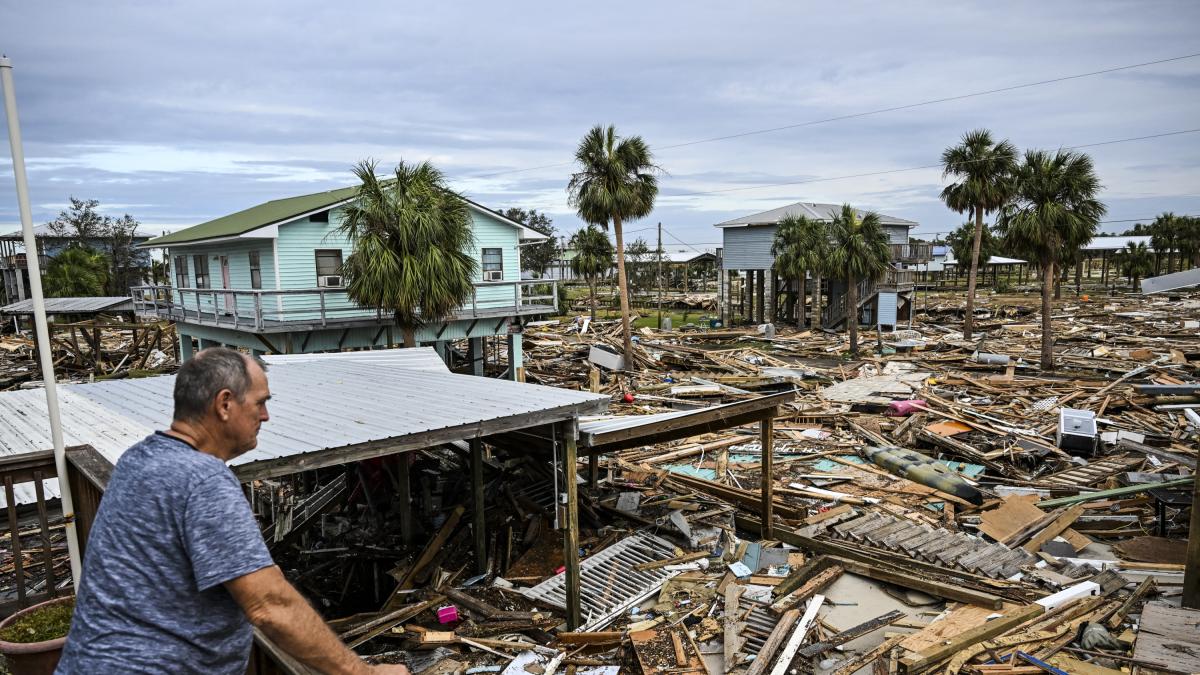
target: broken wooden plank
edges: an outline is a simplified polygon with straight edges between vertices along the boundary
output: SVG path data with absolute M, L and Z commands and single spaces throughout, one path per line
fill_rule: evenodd
M 821 642 L 803 648 L 799 653 L 802 657 L 809 658 L 816 657 L 836 647 L 868 634 L 885 626 L 893 624 L 906 616 L 903 611 L 893 610 L 886 614 L 840 632 Z
M 792 592 L 778 599 L 771 605 L 771 609 L 777 613 L 781 613 L 797 605 L 813 596 L 837 579 L 846 570 L 841 566 L 835 564 L 817 574 L 816 576 L 808 580 L 804 585 Z
M 940 644 L 918 653 L 908 655 L 900 659 L 901 669 L 907 673 L 915 673 L 920 672 L 952 656 L 965 648 L 995 637 L 1045 612 L 1045 608 L 1035 603 L 1021 608 L 958 634 Z
M 762 675 L 770 665 L 773 657 L 795 627 L 801 615 L 797 608 L 784 613 L 755 657 L 746 675 Z
M 845 663 L 829 675 L 852 675 L 865 666 L 875 662 L 879 658 L 893 649 L 904 639 L 908 636 L 904 635 L 899 635 L 888 639 L 876 647 L 856 657 Z
M 811 598 L 804 614 L 800 619 L 780 655 L 770 675 L 784 675 L 788 669 L 807 633 L 815 621 L 818 612 L 825 600 L 825 596 L 817 594 Z
M 1022 548 L 1031 553 L 1036 553 L 1041 550 L 1042 546 L 1060 535 L 1074 523 L 1085 510 L 1085 504 L 1075 504 L 1030 539 Z

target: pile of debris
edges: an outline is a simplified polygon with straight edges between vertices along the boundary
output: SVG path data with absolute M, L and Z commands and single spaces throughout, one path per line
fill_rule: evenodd
M 794 391 L 771 422 L 771 463 L 764 469 L 764 427 L 737 425 L 693 437 L 606 453 L 595 465 L 599 473 L 580 487 L 581 623 L 569 627 L 560 507 L 563 476 L 552 457 L 496 446 L 486 462 L 487 563 L 478 566 L 471 542 L 467 451 L 453 445 L 358 466 L 357 473 L 309 475 L 307 485 L 259 483 L 255 502 L 274 522 L 275 552 L 292 579 L 326 611 L 341 636 L 374 661 L 406 662 L 417 673 L 772 673 L 940 672 L 1035 673 L 1200 672 L 1200 611 L 1179 607 L 1200 434 L 1200 342 L 1188 324 L 1200 309 L 1193 297 L 1166 306 L 1143 302 L 1111 313 L 1076 303 L 1055 315 L 1062 369 L 1052 374 L 1037 369 L 1037 327 L 983 323 L 996 337 L 979 346 L 933 321 L 881 337 L 884 352 L 846 361 L 844 336 L 820 332 L 642 330 L 630 370 L 599 373 L 595 344 L 620 344 L 614 324 L 527 327 L 530 380 L 610 391 L 616 414 L 649 415 L 751 399 L 765 392 Z M 392 498 L 411 474 L 418 523 L 398 525 Z M 763 493 L 769 485 L 772 521 L 763 524 Z
M 123 323 L 107 320 L 50 324 L 54 366 L 60 381 L 85 381 L 91 378 L 115 378 L 169 372 L 177 363 L 177 341 L 174 323 Z M 32 332 L 0 335 L 0 392 L 15 389 L 32 382 L 40 382 L 41 377 L 36 354 L 36 343 Z

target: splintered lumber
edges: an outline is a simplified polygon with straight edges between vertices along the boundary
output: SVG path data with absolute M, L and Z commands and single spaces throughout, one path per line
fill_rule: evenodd
M 1109 629 L 1114 629 L 1118 628 L 1126 616 L 1143 598 L 1154 590 L 1155 586 L 1155 582 L 1154 577 L 1148 576 L 1140 583 L 1124 602 L 1105 623 Z
M 809 517 L 803 520 L 805 525 L 813 525 L 830 519 L 839 517 L 844 514 L 853 511 L 853 506 L 846 503 L 836 507 Z
M 1023 546 L 1024 550 L 1034 554 L 1040 551 L 1042 546 L 1057 537 L 1072 525 L 1082 514 L 1085 508 L 1085 504 L 1075 504 L 1035 535 Z
M 776 539 L 800 548 L 828 554 L 847 571 L 877 580 L 898 585 L 948 599 L 999 609 L 1004 600 L 996 594 L 980 590 L 972 585 L 991 581 L 964 572 L 960 572 L 905 558 L 894 563 L 889 563 L 879 557 L 881 553 L 875 551 L 865 552 L 842 543 L 806 536 L 781 525 L 775 528 Z M 737 526 L 748 531 L 757 531 L 760 523 L 752 516 L 737 512 L 735 519 Z M 943 578 L 953 578 L 953 582 L 942 581 Z
M 538 613 L 530 612 L 517 612 L 501 610 L 488 603 L 457 589 L 449 588 L 443 588 L 439 591 L 455 602 L 478 614 L 490 620 L 502 621 L 511 620 L 532 620 L 538 617 Z
M 445 600 L 445 596 L 437 595 L 428 600 L 398 609 L 367 623 L 344 632 L 340 637 L 344 640 L 356 635 L 352 641 L 347 642 L 347 647 L 354 648 L 387 631 L 397 625 L 415 617 Z
M 798 588 L 819 571 L 829 566 L 830 562 L 828 556 L 821 555 L 810 559 L 798 568 L 794 570 L 775 586 L 774 596 L 778 598 L 789 594 Z
M 685 645 L 676 628 L 665 628 L 630 632 L 629 637 L 645 675 L 656 675 L 668 673 L 679 675 L 686 673 L 706 674 L 706 670 L 698 650 L 694 649 L 690 641 Z
M 938 645 L 929 648 L 916 654 L 910 654 L 900 659 L 901 669 L 907 673 L 916 673 L 921 672 L 968 647 L 995 637 L 1045 612 L 1045 607 L 1035 603 L 1021 608 L 958 634 Z
M 796 625 L 801 615 L 800 610 L 792 609 L 784 613 L 755 657 L 746 675 L 762 675 L 770 665 L 772 658 L 790 634 Z
M 598 645 L 617 644 L 622 641 L 624 634 L 622 631 L 600 631 L 598 632 L 562 632 L 557 634 L 558 641 L 565 644 L 580 645 Z
M 708 557 L 710 553 L 702 551 L 687 554 L 670 559 L 651 561 L 634 565 L 633 569 L 637 571 L 646 571 L 674 565 L 683 564 Z
M 797 605 L 818 593 L 838 578 L 845 570 L 842 566 L 835 564 L 817 574 L 816 576 L 810 579 L 801 587 L 777 600 L 771 605 L 771 609 L 778 614 Z
M 732 583 L 725 587 L 724 600 L 723 653 L 724 672 L 730 672 L 736 664 L 737 653 L 745 641 L 739 635 L 742 622 L 738 622 L 739 610 L 739 601 L 743 590 L 742 586 Z
M 888 639 L 876 647 L 856 657 L 845 663 L 830 675 L 852 675 L 863 667 L 872 663 L 893 649 L 903 640 L 908 636 L 905 635 L 899 635 Z
M 803 657 L 810 658 L 818 656 L 841 645 L 881 628 L 892 624 L 907 616 L 902 612 L 895 609 L 886 614 L 835 634 L 825 641 L 808 646 L 800 650 L 799 654 Z
M 420 572 L 427 566 L 441 550 L 457 526 L 462 516 L 465 512 L 465 507 L 461 504 L 455 507 L 439 531 L 424 549 L 419 557 L 396 588 L 384 607 L 385 611 L 395 609 L 399 602 L 401 596 L 399 592 L 411 588 Z
M 825 600 L 824 596 L 819 594 L 812 597 L 803 615 L 797 624 L 771 672 L 771 675 L 784 675 L 788 669 L 807 633 L 814 623 L 818 612 Z

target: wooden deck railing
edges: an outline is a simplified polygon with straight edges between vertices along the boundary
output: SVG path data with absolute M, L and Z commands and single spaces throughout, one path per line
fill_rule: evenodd
M 346 288 L 320 288 L 277 290 L 192 288 L 177 288 L 165 285 L 131 287 L 134 310 L 139 314 L 180 321 L 260 332 L 267 330 L 310 329 L 350 323 L 392 323 L 391 317 L 382 315 L 376 310 L 359 306 L 349 299 Z M 520 281 L 481 282 L 474 284 L 471 299 L 454 313 L 454 319 L 471 319 L 504 315 L 546 314 L 557 310 L 557 282 L 552 280 Z
M 71 592 L 69 563 L 66 556 L 65 526 L 62 520 L 57 498 L 48 498 L 43 481 L 57 477 L 52 450 L 0 458 L 0 480 L 3 484 L 7 520 L 0 539 L 0 616 L 7 616 L 20 609 Z

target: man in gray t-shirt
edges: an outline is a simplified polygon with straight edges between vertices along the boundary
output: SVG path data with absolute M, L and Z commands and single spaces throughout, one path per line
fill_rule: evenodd
M 369 667 L 344 645 L 274 565 L 240 486 L 226 462 L 254 448 L 261 423 L 268 420 L 266 403 L 270 396 L 265 372 L 258 362 L 232 350 L 210 347 L 182 366 L 175 381 L 175 416 L 169 431 L 153 434 L 127 450 L 116 464 L 88 541 L 74 617 L 57 674 L 136 673 L 244 674 L 255 625 L 294 658 L 322 673 L 408 675 L 404 666 Z

